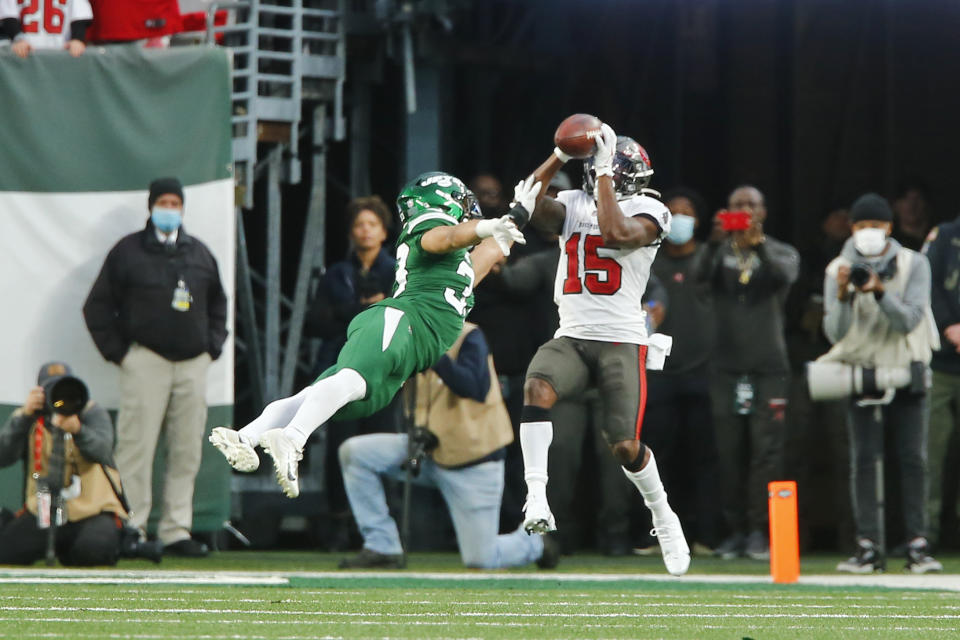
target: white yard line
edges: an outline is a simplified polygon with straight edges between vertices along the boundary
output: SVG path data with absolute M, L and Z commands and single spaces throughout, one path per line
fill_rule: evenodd
M 347 572 L 227 571 L 114 570 L 30 569 L 5 569 L 0 572 L 0 583 L 25 584 L 63 583 L 82 584 L 152 584 L 277 586 L 289 584 L 291 578 L 328 580 L 383 579 L 406 579 L 428 581 L 455 581 L 472 583 L 529 581 L 559 583 L 587 582 L 600 583 L 623 582 L 677 584 L 772 584 L 771 577 L 760 575 L 720 575 L 692 574 L 677 578 L 669 575 L 645 574 L 530 573 L 468 572 Z M 922 589 L 960 592 L 960 575 L 918 575 L 889 573 L 876 575 L 809 575 L 800 577 L 798 584 L 831 587 L 882 587 L 900 589 Z M 638 594 L 634 597 L 649 597 L 649 594 Z

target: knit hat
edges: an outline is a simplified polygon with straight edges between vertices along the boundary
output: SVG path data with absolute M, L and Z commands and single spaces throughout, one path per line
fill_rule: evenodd
M 183 186 L 179 179 L 175 177 L 165 177 L 156 179 L 150 183 L 149 190 L 148 205 L 148 209 L 152 208 L 157 199 L 164 194 L 173 194 L 178 196 L 184 202 Z
M 876 221 L 893 222 L 893 214 L 891 208 L 886 199 L 875 193 L 867 193 L 859 197 L 852 205 L 849 214 L 851 223 L 854 223 L 867 220 Z

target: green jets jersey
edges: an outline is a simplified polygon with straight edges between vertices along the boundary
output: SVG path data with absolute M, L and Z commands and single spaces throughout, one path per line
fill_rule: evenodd
M 397 263 L 393 298 L 413 302 L 426 325 L 435 332 L 448 349 L 455 341 L 474 302 L 473 290 L 474 273 L 468 249 L 460 249 L 444 254 L 432 254 L 421 248 L 420 237 L 431 228 L 458 224 L 454 218 L 438 211 L 429 211 L 409 220 L 401 229 L 397 242 Z

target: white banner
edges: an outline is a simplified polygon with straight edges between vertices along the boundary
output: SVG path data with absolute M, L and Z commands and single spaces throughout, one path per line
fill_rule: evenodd
M 119 406 L 118 367 L 102 359 L 86 328 L 82 314 L 83 304 L 110 248 L 123 236 L 143 228 L 148 217 L 146 189 L 137 191 L 77 193 L 0 192 L 0 251 L 3 276 L 0 280 L 0 353 L 4 354 L 0 372 L 0 404 L 21 405 L 34 384 L 40 365 L 51 360 L 65 360 L 90 387 L 91 397 L 111 409 Z M 235 249 L 234 187 L 232 178 L 185 187 L 184 225 L 188 233 L 204 242 L 215 256 L 228 300 L 228 337 L 221 356 L 208 372 L 207 403 L 213 406 L 233 404 Z

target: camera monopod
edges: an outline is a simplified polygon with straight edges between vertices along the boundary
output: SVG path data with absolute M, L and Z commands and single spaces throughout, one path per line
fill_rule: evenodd
M 56 531 L 65 513 L 63 501 L 62 489 L 65 466 L 65 432 L 53 426 L 52 418 L 55 413 L 65 417 L 79 414 L 89 401 L 89 393 L 86 386 L 80 379 L 70 376 L 61 376 L 53 379 L 44 384 L 45 403 L 43 420 L 52 440 L 51 452 L 48 460 L 46 477 L 38 480 L 38 498 L 37 502 L 38 520 L 47 526 L 47 541 L 45 559 L 47 566 L 53 566 L 56 562 Z

